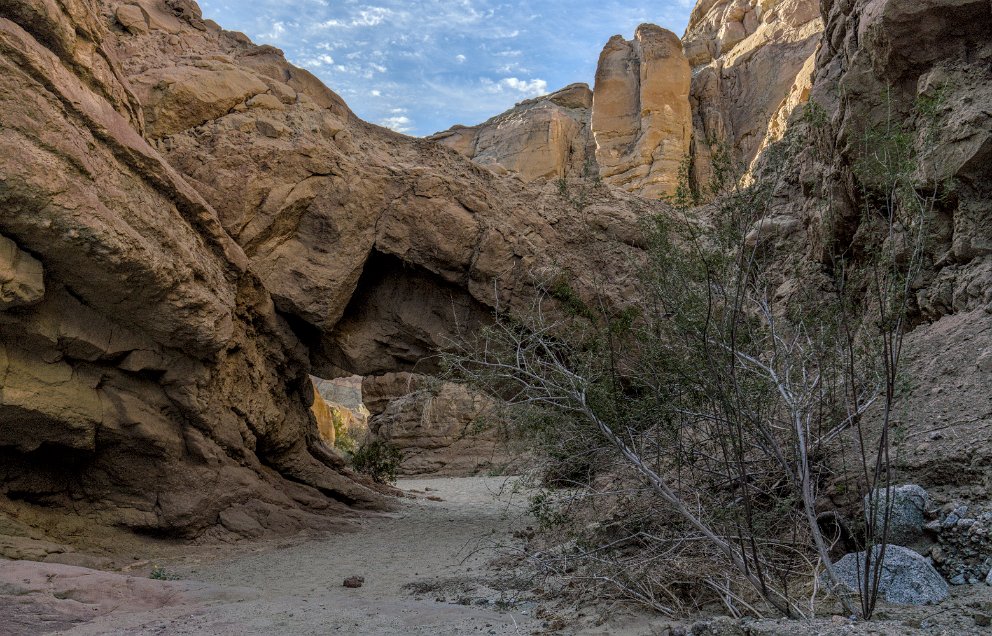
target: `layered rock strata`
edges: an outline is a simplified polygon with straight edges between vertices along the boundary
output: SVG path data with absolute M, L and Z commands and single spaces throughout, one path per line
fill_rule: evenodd
M 792 113 L 808 100 L 815 64 L 815 56 L 823 30 L 819 0 L 700 0 L 693 11 L 683 41 L 685 54 L 693 70 L 691 97 L 693 120 L 692 162 L 694 182 L 702 189 L 712 180 L 714 153 L 720 153 L 741 172 L 749 172 L 760 152 L 782 137 Z
M 575 84 L 550 95 L 520 103 L 516 107 L 475 127 L 457 127 L 430 137 L 499 173 L 512 172 L 527 182 L 545 178 L 600 178 L 610 185 L 651 198 L 672 194 L 677 184 L 679 166 L 690 150 L 692 117 L 689 108 L 690 70 L 676 35 L 655 25 L 645 24 L 638 27 L 631 42 L 618 35 L 611 39 L 600 56 L 593 92 L 585 84 Z
M 690 70 L 677 35 L 657 26 L 645 24 L 638 27 L 631 42 L 616 35 L 609 41 L 600 56 L 596 74 L 591 121 L 591 127 L 596 145 L 595 156 L 603 181 L 652 199 L 673 194 L 678 184 L 679 166 L 688 154 L 692 131 L 692 119 L 689 106 Z
M 349 510 L 388 508 L 390 501 L 344 465 L 322 440 L 310 409 L 314 396 L 308 372 L 324 377 L 410 368 L 458 333 L 488 319 L 490 306 L 525 307 L 538 279 L 558 267 L 593 268 L 609 277 L 608 292 L 622 298 L 630 282 L 629 261 L 637 258 L 636 220 L 648 204 L 601 189 L 578 216 L 551 187 L 532 190 L 499 178 L 436 144 L 403 137 L 357 120 L 338 97 L 306 72 L 287 63 L 281 53 L 203 20 L 195 4 L 186 0 L 55 0 L 0 3 L 0 499 L 0 510 L 42 524 L 42 507 L 83 515 L 89 528 L 110 525 L 161 535 L 256 535 L 338 525 Z
M 399 467 L 399 474 L 422 475 L 467 476 L 484 472 L 503 471 L 513 462 L 509 445 L 501 434 L 491 400 L 461 385 L 436 380 L 417 374 L 401 372 L 366 378 L 362 386 L 372 414 L 369 429 L 372 438 L 387 442 L 402 451 L 403 459 Z
M 592 103 L 574 98 L 566 109 L 561 96 L 578 94 L 574 85 L 546 97 L 527 101 L 479 126 L 455 128 L 431 137 L 497 172 L 517 173 L 524 181 L 555 177 L 601 176 L 607 183 L 652 198 L 671 195 L 678 185 L 680 164 L 691 158 L 691 185 L 704 192 L 713 177 L 714 155 L 740 173 L 749 173 L 761 151 L 782 137 L 793 113 L 808 100 L 823 23 L 817 0 L 699 0 L 681 42 L 673 33 L 653 25 L 640 25 L 631 41 L 615 35 L 605 46 L 599 60 Z

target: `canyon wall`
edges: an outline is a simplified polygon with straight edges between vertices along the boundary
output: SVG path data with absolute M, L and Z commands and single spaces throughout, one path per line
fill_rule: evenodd
M 980 440 L 988 420 L 965 412 L 988 403 L 988 312 L 992 300 L 992 214 L 989 209 L 991 8 L 987 0 L 824 0 L 825 34 L 810 2 L 700 2 L 684 42 L 650 26 L 608 45 L 595 91 L 576 85 L 474 129 L 455 130 L 439 143 L 405 137 L 358 120 L 334 93 L 274 50 L 205 20 L 189 0 L 7 0 L 0 10 L 0 514 L 70 533 L 59 521 L 68 511 L 90 527 L 113 526 L 158 535 L 198 537 L 255 536 L 337 526 L 356 509 L 387 509 L 391 499 L 346 466 L 321 438 L 310 408 L 315 395 L 309 377 L 431 370 L 433 351 L 487 321 L 494 306 L 527 311 L 538 287 L 564 269 L 576 273 L 575 289 L 630 304 L 642 252 L 639 219 L 668 209 L 653 198 L 669 191 L 677 152 L 691 149 L 697 175 L 703 175 L 715 144 L 729 145 L 761 177 L 763 146 L 778 143 L 789 109 L 810 97 L 826 120 L 776 176 L 776 209 L 788 252 L 807 268 L 823 267 L 827 245 L 862 246 L 865 191 L 855 172 L 864 131 L 892 114 L 910 123 L 914 145 L 934 148 L 919 181 L 941 193 L 928 267 L 913 284 L 918 326 L 910 336 L 919 376 L 943 388 L 919 404 L 917 418 L 962 414 L 962 433 Z M 578 206 L 543 177 L 600 174 Z M 961 475 L 986 480 L 987 444 L 941 450 L 962 455 Z M 472 163 L 459 151 L 531 179 L 530 185 Z M 415 423 L 424 409 L 397 410 L 395 421 Z M 941 357 L 945 341 L 962 351 L 953 361 Z M 505 128 L 516 130 L 513 145 L 500 140 Z M 959 387 L 943 380 L 968 370 Z M 920 103 L 936 123 L 922 125 Z M 925 453 L 920 470 L 938 470 Z M 812 125 L 792 117 L 791 130 Z
M 497 299 L 506 308 L 527 306 L 537 280 L 561 266 L 596 269 L 608 278 L 607 289 L 619 299 L 632 279 L 627 265 L 638 258 L 636 221 L 652 204 L 601 188 L 577 216 L 551 187 L 530 189 L 496 176 L 435 143 L 408 138 L 359 121 L 336 95 L 308 73 L 287 63 L 280 52 L 205 20 L 189 0 L 13 0 L 0 3 L 0 440 L 0 512 L 57 530 L 66 511 L 83 518 L 90 529 L 113 526 L 156 535 L 251 536 L 337 526 L 355 509 L 388 509 L 392 500 L 350 469 L 322 439 L 309 408 L 315 395 L 307 373 L 328 377 L 409 369 L 457 334 L 486 320 Z

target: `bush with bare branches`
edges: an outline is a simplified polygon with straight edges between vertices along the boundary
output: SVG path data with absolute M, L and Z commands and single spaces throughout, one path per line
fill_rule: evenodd
M 915 177 L 924 154 L 904 131 L 891 123 L 867 133 L 857 176 L 865 189 L 862 221 L 874 249 L 854 259 L 843 246 L 832 246 L 832 263 L 817 270 L 804 260 L 785 257 L 770 212 L 777 183 L 764 180 L 742 188 L 728 165 L 716 171 L 715 204 L 698 209 L 698 197 L 685 184 L 674 197 L 672 214 L 652 219 L 645 229 L 648 249 L 637 301 L 623 308 L 591 292 L 580 294 L 565 271 L 541 283 L 542 292 L 527 315 L 497 314 L 494 324 L 445 358 L 452 373 L 497 397 L 509 408 L 510 419 L 539 439 L 553 460 L 552 482 L 571 486 L 579 500 L 612 502 L 607 517 L 591 520 L 569 504 L 575 496 L 544 499 L 545 516 L 563 526 L 572 521 L 570 558 L 582 564 L 578 575 L 672 615 L 719 599 L 732 614 L 812 616 L 820 593 L 831 593 L 849 615 L 872 616 L 881 566 L 867 549 L 859 593 L 851 594 L 834 574 L 835 543 L 819 493 L 831 477 L 827 455 L 849 452 L 855 490 L 870 493 L 889 486 L 890 422 L 898 384 L 901 345 L 911 301 L 909 287 L 925 256 L 925 242 L 937 192 L 921 192 Z M 885 546 L 889 514 L 870 514 L 863 544 Z M 807 126 L 824 125 L 810 106 Z M 793 293 L 782 294 L 783 283 L 791 279 Z

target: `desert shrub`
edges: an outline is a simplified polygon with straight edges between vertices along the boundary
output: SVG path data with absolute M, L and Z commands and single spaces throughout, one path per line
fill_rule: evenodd
M 735 614 L 760 614 L 770 609 L 788 616 L 810 616 L 819 593 L 830 590 L 848 614 L 872 615 L 880 565 L 866 558 L 859 602 L 843 591 L 833 571 L 833 538 L 822 526 L 822 485 L 837 477 L 825 457 L 838 450 L 858 468 L 852 491 L 871 492 L 888 485 L 892 409 L 900 379 L 900 352 L 910 310 L 909 282 L 919 273 L 934 197 L 918 191 L 912 179 L 921 158 L 901 126 L 888 123 L 865 133 L 865 153 L 854 167 L 865 189 L 862 239 L 868 247 L 852 257 L 845 245 L 833 245 L 827 263 L 810 263 L 782 249 L 788 231 L 770 217 L 789 149 L 771 157 L 767 177 L 744 187 L 724 164 L 714 166 L 713 204 L 695 209 L 701 197 L 685 184 L 671 200 L 673 211 L 649 220 L 644 228 L 647 248 L 635 302 L 626 307 L 596 293 L 596 286 L 562 271 L 537 284 L 540 291 L 531 311 L 502 316 L 445 359 L 453 373 L 509 405 L 509 415 L 543 448 L 551 466 L 545 485 L 579 489 L 577 497 L 541 497 L 533 502 L 537 518 L 571 541 L 570 563 L 583 563 L 582 578 L 672 615 L 717 600 Z M 885 545 L 887 514 L 880 525 L 866 529 L 865 541 Z M 810 107 L 809 126 L 826 124 Z M 879 421 L 877 428 L 864 425 L 869 416 Z M 555 570 L 555 558 L 544 558 L 544 565 Z M 572 531 L 561 531 L 570 518 Z
M 354 453 L 352 457 L 352 464 L 356 471 L 369 475 L 375 481 L 379 483 L 394 483 L 396 479 L 396 473 L 403 459 L 402 451 L 389 443 L 378 439 L 372 439 L 360 446 Z

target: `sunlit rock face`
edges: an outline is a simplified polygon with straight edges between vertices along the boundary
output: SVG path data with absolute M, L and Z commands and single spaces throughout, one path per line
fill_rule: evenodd
M 577 84 L 549 96 L 523 102 L 500 116 L 474 127 L 457 127 L 431 137 L 498 173 L 514 173 L 525 181 L 562 177 L 600 177 L 608 184 L 652 199 L 672 194 L 679 181 L 679 170 L 685 160 L 691 160 L 691 183 L 703 191 L 711 180 L 714 153 L 730 158 L 740 173 L 748 173 L 762 150 L 782 137 L 792 114 L 808 100 L 823 23 L 818 0 L 702 0 L 696 5 L 683 38 L 654 25 L 641 25 L 630 41 L 617 34 L 606 44 L 600 57 L 590 104 Z
M 586 84 L 575 84 L 547 96 L 522 102 L 509 111 L 478 125 L 470 127 L 459 126 L 435 135 L 431 139 L 451 148 L 497 173 L 515 173 L 525 181 L 573 176 L 588 170 L 587 157 L 591 157 L 589 122 L 592 93 Z
M 692 130 L 692 120 L 689 105 L 690 70 L 677 35 L 654 25 L 640 25 L 631 41 L 615 35 L 600 54 L 594 91 L 591 127 L 596 146 L 595 156 L 602 179 L 612 185 L 652 198 L 673 194 L 678 183 L 678 168 L 688 153 Z
M 711 181 L 713 153 L 724 150 L 741 171 L 749 170 L 757 156 L 771 143 L 781 138 L 792 113 L 808 100 L 817 51 L 823 29 L 819 0 L 700 0 L 693 11 L 683 41 L 685 54 L 693 70 L 691 97 L 693 117 L 693 178 L 702 187 Z
M 522 102 L 510 110 L 480 125 L 469 127 L 460 126 L 430 137 L 500 174 L 513 173 L 525 181 L 562 178 L 601 178 L 605 183 L 652 199 L 673 193 L 677 183 L 679 164 L 688 156 L 692 121 L 689 107 L 690 71 L 676 34 L 651 24 L 641 25 L 630 42 L 619 35 L 609 40 L 600 57 L 593 91 L 584 84 L 574 84 L 548 96 Z

